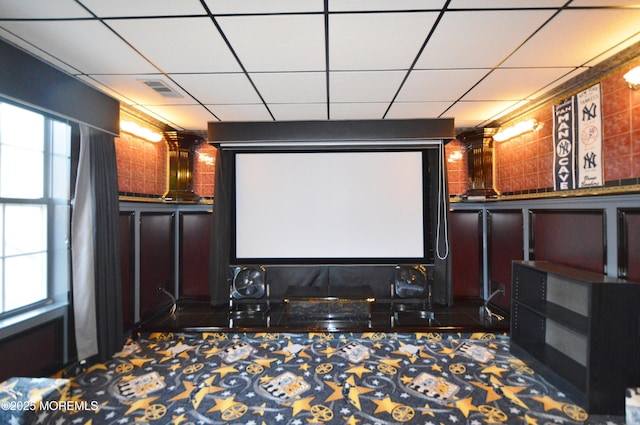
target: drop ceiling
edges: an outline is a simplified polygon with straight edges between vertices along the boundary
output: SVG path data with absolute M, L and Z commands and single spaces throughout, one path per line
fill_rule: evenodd
M 624 49 L 640 42 L 640 2 L 626 0 L 211 0 L 1 0 L 0 5 L 0 37 L 65 72 L 177 130 L 205 131 L 209 121 L 257 121 L 454 118 L 457 129 L 482 127 L 531 102 Z

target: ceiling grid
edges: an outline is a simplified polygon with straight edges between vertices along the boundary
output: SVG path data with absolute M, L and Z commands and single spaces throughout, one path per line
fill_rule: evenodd
M 3 0 L 0 4 L 0 37 L 63 71 L 178 130 L 204 131 L 209 121 L 264 121 L 442 118 L 454 118 L 458 130 L 482 127 L 515 110 L 535 103 L 537 99 L 621 51 L 640 42 L 640 2 L 629 0 L 404 0 L 251 0 L 239 2 L 228 0 L 109 0 Z M 145 85 L 144 81 L 158 81 L 177 95 L 166 97 Z

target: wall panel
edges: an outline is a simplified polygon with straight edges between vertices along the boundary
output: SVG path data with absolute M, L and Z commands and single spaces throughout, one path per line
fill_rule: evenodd
M 606 255 L 605 214 L 604 210 L 530 210 L 530 259 L 549 261 L 599 273 L 605 273 Z
M 474 210 L 468 211 L 451 211 L 449 217 L 450 231 L 449 229 L 452 267 L 452 284 L 454 297 L 470 297 L 481 298 L 482 282 L 482 211 Z
M 179 216 L 180 226 L 180 240 L 179 244 L 180 254 L 180 298 L 184 297 L 209 298 L 209 285 L 208 287 L 210 252 L 212 219 L 211 212 L 201 211 L 196 212 L 181 212 Z
M 618 209 L 618 271 L 619 277 L 640 282 L 640 208 L 634 208 L 630 209 Z
M 489 290 L 490 294 L 497 289 L 499 284 L 505 284 L 505 294 L 494 297 L 493 302 L 507 311 L 510 311 L 511 289 L 511 277 L 512 261 L 524 259 L 523 240 L 523 217 L 522 210 L 496 210 L 487 212 L 488 226 L 487 230 L 488 252 L 488 270 L 490 286 Z
M 0 341 L 0 382 L 10 377 L 29 377 L 46 376 L 54 373 L 63 367 L 63 319 L 60 318 L 25 331 L 15 336 Z
M 140 318 L 143 319 L 149 316 L 158 307 L 168 302 L 167 296 L 157 292 L 160 285 L 172 293 L 174 286 L 174 224 L 175 216 L 174 212 L 160 213 L 142 212 L 140 216 Z

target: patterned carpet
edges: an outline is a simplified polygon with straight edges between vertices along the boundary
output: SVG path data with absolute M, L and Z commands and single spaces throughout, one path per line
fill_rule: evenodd
M 206 424 L 292 425 L 315 424 L 385 425 L 390 424 L 568 424 L 599 423 L 508 351 L 508 336 L 495 334 L 371 333 L 358 334 L 312 333 L 305 334 L 269 333 L 201 333 L 185 334 L 149 333 L 129 342 L 111 361 L 92 365 L 81 371 L 67 370 L 50 383 L 49 391 L 34 388 L 18 391 L 15 383 L 0 384 L 0 401 L 5 402 L 18 395 L 55 401 L 37 411 L 20 412 L 3 410 L 2 423 L 73 424 L 164 424 L 183 425 Z

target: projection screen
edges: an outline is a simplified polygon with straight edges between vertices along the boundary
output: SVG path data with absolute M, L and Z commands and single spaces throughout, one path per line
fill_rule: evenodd
M 423 155 L 420 150 L 410 151 L 265 152 L 237 152 L 235 156 L 235 259 L 376 259 L 391 258 L 422 259 L 425 255 L 423 164 Z

